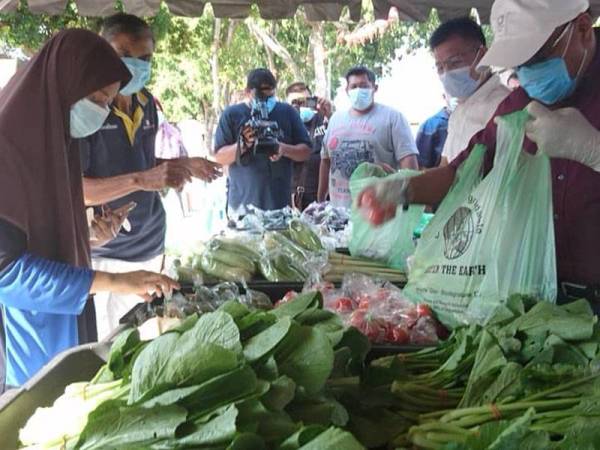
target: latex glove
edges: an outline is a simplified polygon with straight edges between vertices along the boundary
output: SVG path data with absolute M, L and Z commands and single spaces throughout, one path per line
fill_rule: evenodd
M 527 137 L 537 144 L 538 149 L 552 158 L 570 159 L 587 166 L 600 173 L 600 131 L 590 124 L 580 111 L 574 108 L 564 108 L 552 111 L 535 101 L 526 106 L 531 118 L 526 124 L 525 130 Z
M 397 179 L 393 180 L 383 180 L 372 185 L 364 189 L 359 195 L 357 201 L 357 205 L 363 215 L 368 221 L 374 225 L 380 225 L 394 218 L 396 213 L 397 207 L 407 203 L 407 192 L 409 183 L 409 179 Z

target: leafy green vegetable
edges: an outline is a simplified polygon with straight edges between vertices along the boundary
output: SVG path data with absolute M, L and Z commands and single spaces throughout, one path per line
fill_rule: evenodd
M 127 407 L 120 401 L 107 401 L 98 407 L 90 416 L 77 444 L 76 449 L 81 450 L 104 450 L 108 449 L 119 450 L 127 450 L 135 448 L 146 448 L 165 439 L 171 439 L 175 437 L 176 430 L 186 419 L 187 411 L 183 408 L 176 406 L 172 406 L 156 408 Z
M 236 420 L 238 413 L 237 408 L 233 405 L 229 405 L 221 409 L 217 414 L 212 414 L 209 420 L 204 422 L 200 421 L 195 422 L 190 429 L 186 429 L 182 432 L 185 435 L 177 438 L 177 445 L 185 447 L 192 447 L 226 445 L 233 440 L 237 431 L 236 426 Z
M 300 450 L 338 450 L 342 449 L 347 450 L 362 450 L 365 448 L 349 433 L 336 428 L 330 428 L 319 435 L 314 439 L 300 448 Z
M 268 408 L 275 411 L 281 411 L 295 398 L 296 384 L 291 378 L 284 375 L 273 381 L 270 385 L 270 390 L 262 398 L 264 405 Z
M 283 353 L 280 348 L 276 353 L 276 359 L 279 364 L 279 370 L 281 374 L 286 375 L 292 379 L 308 393 L 315 393 L 322 389 L 333 369 L 334 353 L 329 339 L 325 333 L 318 329 L 306 326 L 296 326 L 291 328 L 283 343 L 287 351 Z
M 299 295 L 291 301 L 281 304 L 271 312 L 279 319 L 286 317 L 295 318 L 310 308 L 316 308 L 322 305 L 322 295 L 318 292 L 310 292 Z
M 252 337 L 245 343 L 243 351 L 244 357 L 250 362 L 256 361 L 268 355 L 275 350 L 275 347 L 283 340 L 290 330 L 292 322 L 289 317 L 284 317 L 284 318 L 276 322 L 267 329 Z

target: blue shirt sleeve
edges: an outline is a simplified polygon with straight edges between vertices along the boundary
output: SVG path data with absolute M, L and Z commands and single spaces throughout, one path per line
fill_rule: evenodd
M 232 119 L 232 110 L 228 108 L 221 114 L 217 128 L 215 133 L 214 142 L 214 148 L 215 154 L 222 147 L 236 143 L 238 138 L 237 130 L 233 130 Z
M 77 315 L 81 313 L 89 296 L 89 292 L 93 279 L 93 271 L 86 268 L 78 268 L 65 264 L 40 258 L 28 253 L 24 253 L 16 259 L 0 273 L 0 302 L 7 306 L 19 309 L 48 313 Z

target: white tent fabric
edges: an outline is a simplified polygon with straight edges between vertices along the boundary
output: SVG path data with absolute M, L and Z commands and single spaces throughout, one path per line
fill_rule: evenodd
M 217 17 L 246 18 L 252 4 L 257 4 L 264 19 L 279 19 L 293 16 L 299 6 L 303 6 L 309 19 L 314 21 L 337 20 L 345 7 L 349 8 L 351 19 L 357 21 L 361 16 L 361 0 L 215 0 L 210 2 L 201 0 L 165 0 L 173 14 L 184 16 L 201 16 L 206 3 L 210 3 Z M 372 0 L 377 18 L 387 18 L 391 7 L 396 7 L 401 19 L 423 21 L 428 17 L 431 8 L 436 8 L 442 20 L 468 14 L 472 8 L 476 8 L 482 21 L 488 22 L 492 0 Z M 75 0 L 80 14 L 88 16 L 105 16 L 113 13 L 114 0 Z M 141 16 L 153 16 L 158 9 L 162 0 L 123 0 L 124 7 L 127 12 Z M 61 14 L 68 0 L 28 0 L 31 11 L 38 13 Z M 14 11 L 20 0 L 0 0 L 0 13 Z M 600 0 L 592 0 L 591 5 L 596 11 L 600 10 Z

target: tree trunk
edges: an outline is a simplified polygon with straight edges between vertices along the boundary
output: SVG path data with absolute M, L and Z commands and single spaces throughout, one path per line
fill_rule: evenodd
M 217 115 L 220 114 L 221 108 L 221 88 L 219 74 L 219 52 L 221 45 L 221 37 L 222 19 L 218 18 L 215 18 L 214 25 L 213 39 L 211 47 L 211 56 L 210 60 L 213 89 L 212 107 L 213 113 Z
M 302 74 L 298 65 L 290 53 L 276 38 L 272 33 L 265 29 L 251 18 L 246 19 L 246 23 L 251 33 L 256 37 L 258 41 L 263 43 L 264 46 L 282 59 L 292 72 L 295 79 L 299 80 L 302 79 Z
M 326 57 L 326 52 L 324 44 L 324 33 L 323 24 L 320 22 L 311 22 L 311 28 L 310 43 L 312 50 L 314 64 L 315 84 L 315 95 L 323 97 L 328 97 L 330 93 L 328 91 L 327 80 Z

